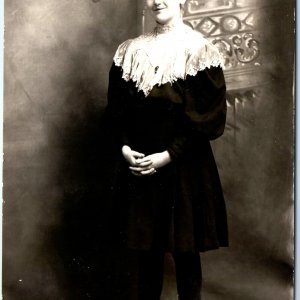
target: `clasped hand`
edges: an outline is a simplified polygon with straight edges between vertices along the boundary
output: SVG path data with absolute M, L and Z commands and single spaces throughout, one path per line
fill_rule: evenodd
M 133 150 L 128 146 L 126 145 L 122 147 L 122 153 L 124 157 L 129 164 L 129 168 L 135 176 L 140 176 L 151 175 L 155 173 L 160 168 L 171 162 L 171 158 L 168 151 L 166 151 L 145 156 L 145 154 Z

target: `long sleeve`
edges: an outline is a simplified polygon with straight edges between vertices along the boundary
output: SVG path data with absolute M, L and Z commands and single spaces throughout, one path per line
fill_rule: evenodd
M 226 116 L 226 87 L 223 72 L 221 67 L 211 67 L 198 72 L 195 76 L 187 76 L 184 94 L 185 108 L 185 114 L 182 129 L 167 149 L 174 160 L 183 154 L 188 143 L 190 143 L 193 138 L 212 140 L 217 138 L 223 134 L 225 126 Z
M 113 132 L 111 133 L 117 136 L 117 141 L 119 141 L 121 146 L 129 143 L 128 138 L 126 127 L 127 108 L 126 95 L 126 91 L 125 82 L 122 78 L 122 68 L 118 67 L 113 64 L 110 70 L 109 77 L 109 82 L 107 98 L 108 103 L 105 112 L 110 120 L 110 127 Z

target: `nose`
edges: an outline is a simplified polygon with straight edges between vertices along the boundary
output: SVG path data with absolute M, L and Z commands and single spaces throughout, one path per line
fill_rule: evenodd
M 161 0 L 154 0 L 154 5 L 157 6 L 160 4 L 161 4 Z

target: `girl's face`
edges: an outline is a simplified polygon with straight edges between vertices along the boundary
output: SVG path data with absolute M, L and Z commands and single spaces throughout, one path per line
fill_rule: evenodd
M 149 8 L 153 13 L 155 17 L 156 22 L 160 24 L 169 25 L 173 23 L 181 17 L 181 15 L 180 4 L 184 5 L 185 1 L 186 0 L 147 0 L 147 5 Z

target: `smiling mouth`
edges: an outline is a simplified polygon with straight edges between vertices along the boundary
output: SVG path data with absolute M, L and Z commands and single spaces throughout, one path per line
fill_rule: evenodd
M 157 12 L 162 10 L 166 8 L 155 8 L 154 11 Z

